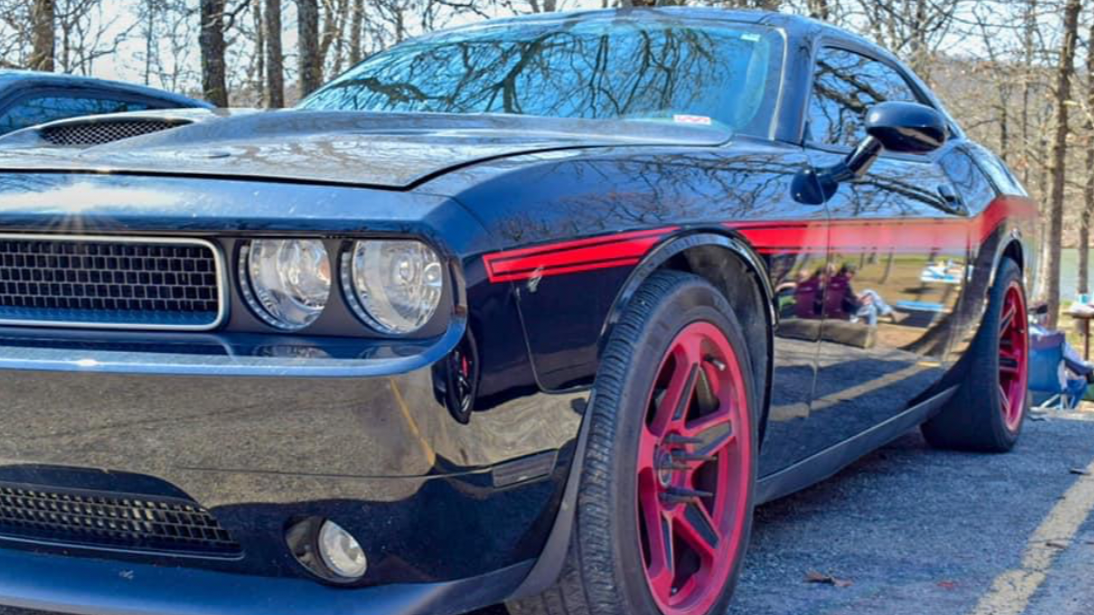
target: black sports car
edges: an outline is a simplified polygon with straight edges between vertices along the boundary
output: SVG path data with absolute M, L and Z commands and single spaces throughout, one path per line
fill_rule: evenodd
M 740 569 L 755 506 L 824 479 L 858 457 L 917 426 L 937 446 L 1004 452 L 1016 443 L 1027 407 L 1027 276 L 1036 269 L 1035 208 L 1003 162 L 967 138 L 927 87 L 891 55 L 841 30 L 792 16 L 702 9 L 581 12 L 490 22 L 409 41 L 368 59 L 287 112 L 143 113 L 48 124 L 0 141 L 0 603 L 82 613 L 443 615 L 507 600 L 514 613 L 707 615 L 724 612 Z M 77 128 L 83 142 L 57 146 L 47 135 Z M 147 134 L 118 140 L 119 128 Z

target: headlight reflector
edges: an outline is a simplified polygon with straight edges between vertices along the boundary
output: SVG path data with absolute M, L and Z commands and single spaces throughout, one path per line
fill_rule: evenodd
M 378 331 L 389 334 L 404 335 L 418 330 L 431 319 L 440 303 L 443 290 L 443 267 L 435 251 L 422 242 L 411 240 L 367 240 L 356 242 L 351 251 L 344 254 L 342 270 L 343 285 L 351 307 L 360 318 Z
M 245 298 L 257 315 L 269 324 L 285 330 L 301 329 L 315 321 L 325 308 L 330 295 L 331 277 L 330 261 L 322 241 L 306 239 L 285 239 L 281 240 L 254 240 L 246 246 L 240 260 L 241 277 L 247 281 L 243 286 Z

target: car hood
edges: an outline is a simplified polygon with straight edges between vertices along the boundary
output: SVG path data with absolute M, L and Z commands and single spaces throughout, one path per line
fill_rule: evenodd
M 22 131 L 0 139 L 0 172 L 39 171 L 192 176 L 352 185 L 401 189 L 409 189 L 441 174 L 476 163 L 516 155 L 574 148 L 674 145 L 715 146 L 727 142 L 729 133 L 709 127 L 669 122 L 568 120 L 503 115 L 407 114 L 359 112 L 319 112 L 288 110 L 267 112 L 190 110 L 183 112 L 147 112 L 68 120 Z M 57 146 L 43 138 L 44 130 L 61 125 L 76 126 L 145 121 L 160 119 L 175 127 L 150 134 L 89 146 Z

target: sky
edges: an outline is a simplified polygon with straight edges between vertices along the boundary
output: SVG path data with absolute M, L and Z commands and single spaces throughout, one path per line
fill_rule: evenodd
M 92 71 L 93 76 L 124 81 L 144 82 L 144 65 L 140 58 L 145 48 L 138 29 L 120 48 L 117 53 L 97 60 Z M 110 37 L 123 31 L 137 19 L 136 7 L 141 0 L 104 0 L 104 15 L 113 20 Z M 283 21 L 285 28 L 283 35 L 283 48 L 289 53 L 296 48 L 297 38 L 295 30 L 295 8 L 293 0 L 285 0 Z M 971 56 L 982 56 L 974 37 L 954 37 L 953 41 L 944 46 L 947 52 Z M 196 75 L 200 67 L 200 59 L 196 40 L 187 48 L 186 66 Z M 563 0 L 561 4 L 566 9 L 597 8 L 601 6 L 601 0 Z M 457 25 L 480 20 L 478 16 L 465 13 L 451 20 L 450 25 Z M 161 55 L 170 56 L 170 50 L 161 49 Z M 287 66 L 294 61 L 290 56 L 287 60 Z M 195 6 L 197 0 L 190 0 Z M 196 39 L 196 27 L 193 34 Z M 152 83 L 156 87 L 162 84 Z M 190 87 L 198 86 L 194 83 Z

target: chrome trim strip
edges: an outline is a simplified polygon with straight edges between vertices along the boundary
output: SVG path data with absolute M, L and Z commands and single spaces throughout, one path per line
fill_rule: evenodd
M 218 328 L 227 319 L 229 306 L 224 256 L 218 246 L 210 241 L 197 238 L 183 238 L 132 236 L 52 234 L 42 234 L 0 233 L 0 240 L 10 239 L 31 241 L 84 242 L 185 245 L 208 247 L 213 256 L 217 285 L 218 312 L 213 322 L 202 325 L 167 325 L 140 323 L 107 322 L 87 322 L 55 320 L 29 320 L 0 318 L 0 325 L 29 326 L 52 328 L 66 328 L 175 331 L 208 331 Z

